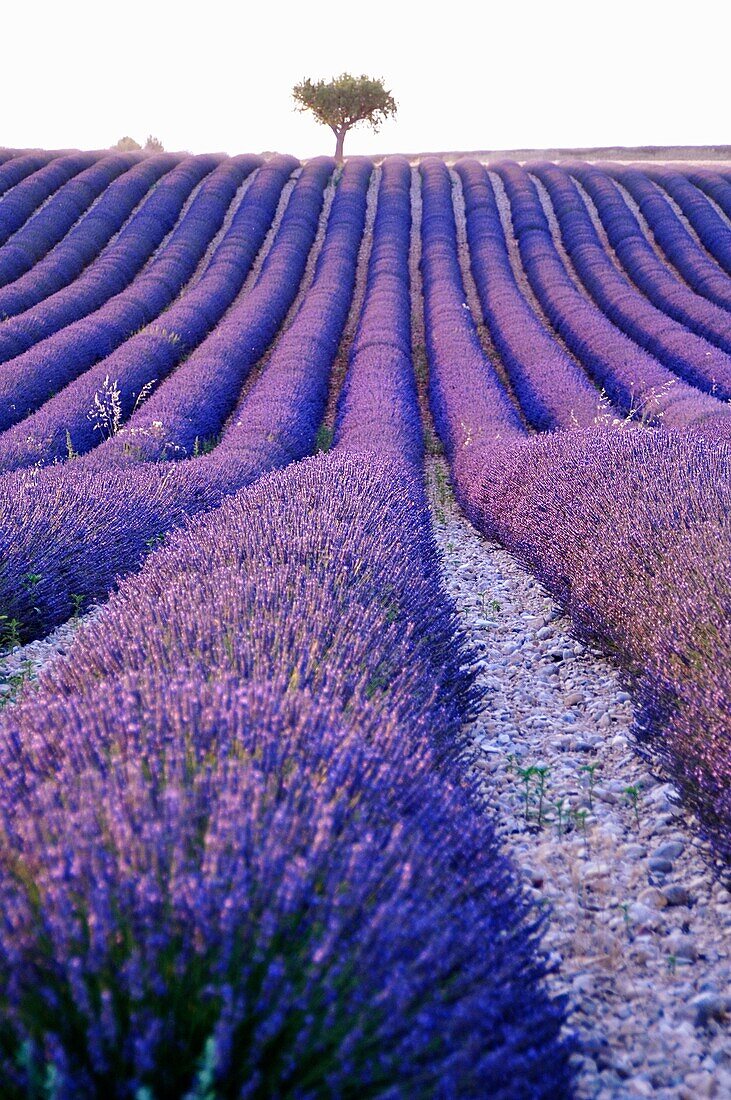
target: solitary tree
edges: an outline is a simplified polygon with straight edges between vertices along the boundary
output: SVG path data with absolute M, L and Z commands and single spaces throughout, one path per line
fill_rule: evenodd
M 151 152 L 164 152 L 164 146 L 160 140 L 152 135 L 148 135 L 145 143 L 144 150 Z
M 299 111 L 311 110 L 318 121 L 331 128 L 336 138 L 336 159 L 342 163 L 345 136 L 351 128 L 361 122 L 366 122 L 376 133 L 383 121 L 396 114 L 397 106 L 390 92 L 384 86 L 383 81 L 365 76 L 354 77 L 346 72 L 328 81 L 322 80 L 315 82 L 308 78 L 295 86 L 292 93 Z

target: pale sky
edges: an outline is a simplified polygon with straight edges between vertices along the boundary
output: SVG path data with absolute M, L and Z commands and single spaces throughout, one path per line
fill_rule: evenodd
M 520 0 L 475 3 L 441 2 L 434 7 L 389 0 L 349 3 L 345 0 L 257 0 L 256 4 L 201 0 L 194 3 L 141 0 L 105 4 L 100 0 L 25 3 L 0 0 L 2 36 L 0 147 L 106 148 L 128 133 L 142 144 L 151 132 L 170 150 L 249 152 L 275 150 L 303 157 L 334 151 L 332 132 L 293 110 L 291 87 L 304 77 L 328 78 L 343 71 L 383 78 L 398 103 L 398 115 L 376 134 L 362 126 L 347 135 L 345 154 L 613 145 L 731 143 L 728 82 L 728 47 L 731 18 L 723 1 L 698 0 L 678 6 L 654 0 L 613 0 L 609 3 Z

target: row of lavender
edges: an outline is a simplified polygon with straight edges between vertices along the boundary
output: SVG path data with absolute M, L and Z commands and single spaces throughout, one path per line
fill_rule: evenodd
M 24 418 L 54 393 L 155 318 L 172 301 L 193 274 L 210 241 L 220 225 L 242 179 L 256 164 L 255 158 L 235 158 L 216 167 L 214 158 L 191 158 L 172 170 L 155 188 L 149 200 L 121 232 L 113 245 L 69 286 L 44 299 L 38 306 L 5 321 L 0 328 L 0 399 L 0 427 L 6 428 Z M 135 279 L 135 272 L 174 227 L 165 248 Z M 179 219 L 181 205 L 200 182 L 195 198 Z
M 5 469 L 89 450 L 99 440 L 87 410 L 106 379 L 114 376 L 120 421 L 130 414 L 135 394 L 174 369 L 184 352 L 172 332 L 195 344 L 225 311 L 223 322 L 115 436 L 90 454 L 87 466 L 76 462 L 73 479 L 54 470 L 41 480 L 9 479 L 6 489 L 7 566 L 5 573 L 5 614 L 29 635 L 44 631 L 108 590 L 115 574 L 135 568 L 148 548 L 185 514 L 212 505 L 269 466 L 308 452 L 321 408 L 329 360 L 317 339 L 308 342 L 306 317 L 284 339 L 279 357 L 291 373 L 320 347 L 320 371 L 311 378 L 310 420 L 302 433 L 305 385 L 301 365 L 298 382 L 282 404 L 277 370 L 271 365 L 251 394 L 245 394 L 215 455 L 182 471 L 150 470 L 109 483 L 129 504 L 109 512 L 104 471 L 114 465 L 189 455 L 200 441 L 215 438 L 234 407 L 243 381 L 280 326 L 311 245 L 329 162 L 312 162 L 298 182 L 280 231 L 255 286 L 225 313 L 250 264 L 289 164 L 275 161 L 260 170 L 199 282 L 160 318 L 159 327 L 129 340 L 0 440 Z M 578 289 L 561 260 L 534 183 L 514 165 L 498 167 L 512 204 L 513 224 L 534 291 L 547 316 L 559 316 L 571 357 L 530 307 L 515 280 L 490 177 L 480 165 L 467 163 L 457 166 L 466 205 L 473 271 L 487 321 L 518 402 L 512 403 L 484 360 L 472 321 L 464 309 L 451 217 L 443 224 L 440 263 L 451 269 L 435 295 L 426 277 L 429 352 L 434 364 L 432 394 L 435 415 L 450 453 L 462 461 L 498 436 L 511 437 L 525 420 L 539 428 L 590 425 L 596 417 L 597 396 L 587 374 L 604 383 L 624 411 L 651 395 L 653 413 L 664 415 L 666 424 L 704 421 L 711 438 L 724 430 L 726 408 L 681 382 L 652 355 L 640 352 Z M 609 314 L 613 295 L 643 320 L 640 294 L 617 282 L 577 190 L 558 170 L 539 166 L 538 175 L 548 183 L 568 250 L 580 265 L 582 255 L 600 267 L 597 293 Z M 378 322 L 379 301 L 372 297 L 373 329 L 396 334 L 378 343 L 391 398 L 389 415 L 399 420 L 401 404 L 411 401 L 405 355 L 409 327 L 388 309 Z M 408 250 L 398 216 L 393 218 L 378 247 L 398 266 Z M 451 206 L 450 185 L 443 166 L 425 166 L 426 187 L 441 175 L 439 203 Z M 373 414 L 361 392 L 361 416 L 351 419 L 351 430 L 367 441 Z M 92 552 L 82 534 L 101 514 L 102 555 Z M 433 252 L 440 229 L 425 207 L 425 231 L 431 229 Z M 366 175 L 353 162 L 350 177 L 363 190 Z M 333 307 L 331 285 L 326 282 L 321 315 Z M 76 477 L 86 486 L 84 508 L 77 507 Z M 469 405 L 455 418 L 460 392 L 469 394 Z M 676 327 L 666 344 L 683 343 L 684 333 Z M 327 234 L 336 242 L 338 218 L 333 217 Z M 393 274 L 394 287 L 404 289 L 403 273 Z M 45 541 L 37 533 L 48 526 L 55 536 Z M 343 207 L 344 226 L 354 214 Z M 697 356 L 709 354 L 702 340 Z M 248 432 L 252 418 L 260 434 Z
M 99 358 L 32 414 L 0 436 L 0 469 L 8 470 L 85 454 L 129 420 L 142 393 L 160 385 L 186 355 L 190 355 L 213 330 L 240 293 L 275 214 L 277 204 L 293 164 L 290 158 L 274 158 L 258 170 L 198 281 L 150 323 L 124 341 L 114 352 Z M 297 268 L 304 267 L 322 200 L 322 191 L 332 163 L 317 161 L 306 170 L 286 208 L 285 219 L 272 251 L 288 250 Z M 270 340 L 286 306 L 296 291 L 296 282 L 283 280 L 280 271 L 279 281 L 286 299 L 281 307 L 259 322 L 263 336 L 251 333 L 252 353 Z M 109 424 L 90 416 L 96 398 L 110 406 L 112 398 L 104 394 L 105 380 L 114 385 L 114 409 L 109 408 Z M 257 297 L 274 287 L 263 271 L 257 283 Z M 68 358 L 62 361 L 65 373 L 70 373 Z M 267 268 L 274 267 L 274 259 L 267 256 Z M 30 362 L 30 378 L 38 378 Z
M 440 585 L 421 479 L 421 431 L 409 353 L 408 243 L 410 170 L 395 158 L 383 165 L 366 295 L 337 422 L 335 452 L 266 476 L 172 536 L 79 632 L 70 652 L 43 673 L 39 687 L 4 716 L 0 741 L 0 812 L 3 830 L 0 957 L 4 997 L 0 1039 L 8 1095 L 27 1096 L 51 1087 L 60 1095 L 356 1095 L 564 1096 L 569 1090 L 568 1046 L 559 1039 L 563 1008 L 546 997 L 537 923 L 455 763 L 460 727 L 472 706 L 471 661 Z M 62 533 L 96 477 L 105 476 L 110 494 L 153 474 L 188 506 L 219 471 L 218 493 L 236 488 L 231 471 L 241 449 L 251 477 L 311 449 L 353 287 L 370 165 L 353 162 L 340 181 L 312 287 L 213 455 L 175 463 L 86 467 L 77 462 L 16 478 L 15 491 L 61 502 L 61 518 L 46 534 L 67 567 L 78 547 Z M 107 502 L 134 526 L 134 504 L 123 493 Z
M 176 157 L 162 155 L 145 159 L 134 165 L 111 183 L 80 217 L 68 228 L 66 214 L 58 209 L 68 188 L 73 198 L 83 180 L 75 177 L 0 248 L 0 307 L 4 319 L 24 313 L 39 302 L 70 284 L 107 246 L 114 247 L 116 236 L 136 214 L 147 208 L 148 192 L 179 163 Z M 28 271 L 28 249 L 32 249 L 33 267 Z
M 470 327 L 458 265 L 450 178 L 441 161 L 422 164 L 424 206 L 422 263 L 432 402 L 436 425 L 445 445 L 460 501 L 480 530 L 504 543 L 528 565 L 566 608 L 582 634 L 601 640 L 620 660 L 630 678 L 638 706 L 637 731 L 647 751 L 660 760 L 698 814 L 720 857 L 731 859 L 731 743 L 729 739 L 731 587 L 726 566 L 731 548 L 731 448 L 728 441 L 730 407 L 679 382 L 674 388 L 675 402 L 665 406 L 664 429 L 623 423 L 620 430 L 596 425 L 531 436 L 520 422 L 491 363 L 475 351 L 467 377 L 453 359 L 454 335 Z M 545 304 L 557 304 L 556 289 L 576 308 L 570 324 L 588 323 L 596 311 L 568 281 L 538 199 L 517 167 L 499 166 L 512 202 L 517 236 L 534 289 Z M 457 167 L 464 184 L 473 269 L 489 321 L 515 294 L 506 263 L 488 273 L 479 243 L 496 225 L 489 200 L 475 201 L 477 189 L 490 187 L 483 167 L 467 163 Z M 577 400 L 571 365 L 553 356 L 551 370 L 529 376 L 517 363 L 520 342 L 510 343 L 511 312 L 504 313 L 502 359 L 529 416 L 550 407 L 557 381 L 566 397 L 565 415 Z M 602 320 L 587 367 L 603 337 L 608 384 L 629 368 L 640 382 L 647 367 L 641 358 L 631 368 L 610 359 L 608 344 L 618 331 Z M 551 181 L 552 170 L 541 169 L 540 175 Z
M 698 298 L 700 305 L 700 322 L 711 309 L 721 316 L 716 324 L 701 324 L 709 338 L 666 315 L 662 309 L 651 303 L 611 261 L 592 222 L 578 189 L 566 172 L 554 166 L 541 165 L 533 169 L 546 188 L 556 215 L 564 245 L 576 272 L 594 300 L 609 319 L 668 368 L 700 389 L 711 391 L 724 400 L 731 398 L 731 316 L 692 292 L 687 292 L 687 298 Z M 695 322 L 694 312 L 689 305 L 686 321 Z M 720 347 L 711 342 L 710 337 L 716 340 Z
M 9 811 L 10 833 L 28 858 L 8 868 L 8 903 L 22 928 L 16 941 L 9 940 L 9 975 L 30 975 L 29 984 L 47 991 L 41 1008 L 22 981 L 12 986 L 15 999 L 4 1045 L 19 1089 L 43 1088 L 42 1078 L 68 1082 L 71 1090 L 106 1088 L 110 1079 L 130 1080 L 141 1089 L 151 1078 L 174 1096 L 187 1087 L 201 1095 L 213 1083 L 239 1082 L 242 1075 L 263 1095 L 286 1087 L 315 1060 L 320 1077 L 306 1078 L 303 1090 L 343 1089 L 372 1080 L 374 1089 L 403 1080 L 403 1091 L 441 1079 L 466 1093 L 488 1088 L 514 1096 L 541 1087 L 535 1079 L 540 1058 L 552 1057 L 560 1015 L 535 989 L 542 965 L 533 954 L 520 903 L 509 885 L 507 907 L 473 906 L 472 880 L 461 876 L 471 860 L 478 878 L 484 868 L 483 887 L 502 879 L 487 825 L 478 839 L 487 853 L 486 863 L 476 863 L 469 845 L 464 865 L 450 855 L 454 837 L 437 829 L 430 839 L 442 846 L 442 863 L 432 847 L 427 858 L 440 869 L 427 894 L 445 893 L 438 875 L 457 874 L 445 896 L 453 908 L 463 903 L 475 927 L 500 939 L 509 926 L 521 949 L 516 953 L 521 967 L 528 952 L 523 985 L 500 953 L 477 957 L 447 1002 L 436 993 L 435 972 L 428 947 L 418 957 L 376 935 L 369 922 L 354 922 L 364 897 L 355 890 L 356 908 L 336 903 L 327 890 L 318 915 L 295 908 L 304 922 L 293 969 L 279 955 L 266 954 L 283 927 L 274 916 L 261 963 L 235 1005 L 228 961 L 241 973 L 231 926 L 195 925 L 199 943 L 211 942 L 216 981 L 211 986 L 212 1011 L 203 1011 L 186 1063 L 180 1054 L 179 1025 L 169 998 L 202 973 L 189 974 L 179 961 L 182 956 L 201 961 L 175 925 L 172 940 L 149 943 L 151 912 L 182 913 L 187 919 L 190 891 L 205 900 L 207 872 L 224 868 L 207 914 L 226 911 L 226 889 L 239 888 L 230 862 L 207 864 L 185 830 L 187 819 L 211 821 L 216 839 L 230 822 L 230 802 L 219 811 L 211 786 L 197 784 L 196 748 L 200 744 L 207 777 L 229 797 L 229 759 L 266 757 L 267 737 L 289 740 L 285 764 L 306 791 L 310 761 L 339 758 L 330 740 L 333 728 L 356 764 L 343 763 L 343 817 L 335 813 L 340 849 L 325 825 L 317 798 L 292 806 L 291 791 L 278 786 L 281 798 L 259 827 L 283 839 L 257 867 L 283 866 L 284 851 L 297 851 L 294 837 L 308 835 L 297 811 L 316 824 L 333 852 L 333 865 L 315 862 L 314 879 L 307 879 L 307 861 L 293 889 L 300 902 L 315 882 L 321 899 L 325 874 L 343 856 L 367 884 L 368 861 L 355 865 L 353 850 L 362 851 L 362 835 L 377 836 L 387 848 L 403 838 L 405 806 L 423 805 L 447 830 L 466 827 L 471 808 L 453 801 L 454 778 L 443 758 L 453 740 L 469 696 L 459 665 L 465 658 L 439 645 L 442 604 L 421 508 L 424 489 L 415 473 L 422 454 L 408 344 L 408 166 L 386 162 L 362 319 L 337 420 L 337 455 L 283 474 L 225 505 L 153 558 L 103 614 L 64 668 L 18 711 L 7 774 L 23 777 L 18 813 Z M 597 393 L 587 380 L 597 359 L 624 407 L 632 407 L 631 364 L 612 361 L 618 342 L 616 326 L 597 324 L 589 355 L 567 352 L 521 298 L 488 177 L 479 166 L 460 165 L 474 274 L 514 395 L 511 397 L 484 358 L 460 281 L 450 189 L 453 187 L 443 166 L 424 167 L 424 285 L 434 410 L 455 470 L 461 498 L 484 529 L 495 532 L 522 554 L 568 605 L 582 625 L 601 630 L 638 676 L 645 724 L 651 736 L 667 727 L 666 757 L 722 842 L 729 807 L 724 802 L 728 773 L 721 708 L 729 698 L 711 657 L 729 652 L 713 620 L 710 633 L 698 630 L 704 610 L 729 606 L 725 588 L 683 587 L 680 563 L 684 560 L 672 539 L 672 493 L 689 495 L 677 462 L 687 459 L 704 473 L 702 498 L 682 512 L 690 540 L 703 528 L 705 563 L 728 542 L 718 503 L 726 500 L 726 455 L 712 439 L 721 431 L 726 409 L 713 398 L 677 383 L 671 414 L 679 424 L 700 418 L 706 424 L 707 443 L 690 440 L 689 451 L 610 434 L 606 453 L 601 432 L 552 437 L 547 441 L 527 441 L 526 420 L 540 428 L 592 423 Z M 160 343 L 171 347 L 168 370 L 173 374 L 110 442 L 69 465 L 3 479 L 7 574 L 2 578 L 8 612 L 18 614 L 29 632 L 43 632 L 86 601 L 105 596 L 117 573 L 133 572 L 156 542 L 191 513 L 216 507 L 222 499 L 273 467 L 311 451 L 326 400 L 327 377 L 348 309 L 360 233 L 362 231 L 369 166 L 353 161 L 340 181 L 312 286 L 295 320 L 275 347 L 264 372 L 235 405 L 241 384 L 273 336 L 294 295 L 284 273 L 302 273 L 330 168 L 314 165 L 305 172 L 278 251 L 274 245 L 259 278 L 265 290 L 253 297 L 260 281 L 223 314 L 224 336 L 200 347 L 178 370 L 176 343 L 168 334 L 178 331 L 160 322 Z M 169 817 L 151 812 L 149 835 L 133 850 L 142 881 L 160 886 L 157 869 L 151 870 L 149 836 L 163 837 L 165 852 L 183 851 L 192 861 L 182 898 L 172 871 L 163 884 L 173 885 L 145 898 L 126 894 L 120 903 L 118 856 L 149 788 Z M 641 476 L 642 463 L 656 459 L 644 493 L 641 521 L 629 530 L 618 522 L 596 540 L 598 565 L 620 563 L 603 588 L 589 555 L 559 552 L 596 537 L 601 486 L 610 485 L 606 508 L 626 506 L 627 475 Z M 362 770 L 361 736 L 381 775 L 422 775 L 419 753 L 427 753 L 429 783 L 436 782 L 437 800 L 401 803 L 390 786 L 365 784 L 357 802 L 365 811 L 356 828 L 350 819 Z M 445 931 L 446 910 L 423 910 L 409 880 L 400 894 L 387 879 L 400 926 L 433 930 L 457 950 Z M 385 1005 L 384 1018 L 421 999 L 430 1008 L 408 1029 L 412 1061 L 405 1059 L 405 1037 L 383 1028 L 383 1018 L 363 1018 L 358 995 Z M 68 831 L 48 837 L 32 821 L 40 805 L 51 811 L 61 791 L 71 791 Z M 79 971 L 78 928 L 84 940 L 84 913 L 94 913 L 95 926 L 117 929 L 112 958 L 96 940 Z M 536 230 L 550 260 L 550 237 L 520 179 L 514 180 L 513 211 L 527 219 L 526 235 Z M 319 1015 L 308 999 L 322 977 L 312 959 L 334 966 L 333 1016 Z M 171 770 L 157 772 L 160 784 L 150 789 L 133 767 L 147 744 L 155 762 L 162 742 Z M 110 910 L 125 917 L 130 952 L 119 991 L 109 975 L 118 971 L 119 927 L 101 920 Z M 360 931 L 390 967 L 388 983 L 370 955 L 357 956 L 351 941 L 337 940 L 340 916 L 361 945 Z M 64 837 L 85 836 L 84 858 L 59 888 Z M 336 942 L 350 943 L 350 953 L 363 959 L 376 984 L 355 983 L 343 956 L 326 953 Z M 180 458 L 195 450 L 195 441 L 215 436 L 235 409 L 215 452 L 194 460 L 150 464 L 149 459 Z M 172 594 L 166 628 L 159 636 L 151 627 L 141 635 L 135 615 L 147 622 L 169 586 Z M 85 685 L 96 682 L 115 699 L 124 726 L 100 714 Z M 251 775 L 234 777 L 237 792 L 250 793 L 254 806 L 270 805 L 256 790 L 271 791 L 272 773 L 262 768 L 260 786 L 245 786 Z M 628 617 L 621 601 L 634 572 L 645 578 L 636 618 Z M 337 1049 L 324 1038 L 334 1018 L 344 1016 L 338 993 L 354 1008 Z M 433 619 L 420 618 L 410 603 L 404 613 L 405 598 L 421 591 L 416 582 L 423 572 Z M 99 737 L 119 743 L 122 772 L 98 764 Z M 63 739 L 49 758 L 41 747 L 61 731 L 89 728 L 89 740 L 75 745 Z M 412 556 L 402 590 L 386 578 L 386 562 Z M 598 313 L 581 292 L 576 328 L 587 333 Z M 93 789 L 111 810 L 108 819 L 82 803 L 81 791 Z M 174 751 L 188 727 L 200 734 L 177 769 Z M 81 430 L 85 399 L 79 390 L 73 419 L 54 405 L 61 432 L 65 418 Z M 533 1035 L 516 1022 L 522 999 L 534 1004 Z M 534 272 L 536 296 L 550 303 L 545 265 Z M 249 1036 L 249 1062 L 234 1065 L 228 1051 Z M 565 1087 L 565 1058 L 559 1055 L 556 1079 L 545 1079 L 546 1093 Z M 170 714 L 180 708 L 181 721 L 155 711 L 153 699 L 170 692 Z M 648 354 L 640 363 L 667 385 L 668 373 Z M 333 502 L 342 505 L 338 538 L 328 535 Z M 487 981 L 487 969 L 500 970 L 505 987 L 499 997 Z M 266 897 L 284 898 L 285 880 L 274 873 Z M 211 768 L 218 761 L 217 731 L 235 729 L 222 736 L 226 766 L 221 772 Z M 98 896 L 87 899 L 100 866 L 108 868 Z M 55 915 L 78 903 L 73 930 Z M 51 883 L 39 913 L 33 882 Z M 656 619 L 654 600 L 668 599 L 668 618 Z M 243 1000 L 254 988 L 260 1013 L 250 1014 Z M 184 563 L 200 550 L 193 579 L 184 576 Z M 151 981 L 143 1008 L 138 1005 L 141 974 Z M 531 346 L 540 347 L 552 367 L 543 373 Z M 383 541 L 358 542 L 380 522 Z M 61 757 L 70 756 L 58 786 L 52 776 Z M 414 644 L 391 660 L 390 642 Z M 698 745 L 701 717 L 714 738 Z M 58 1033 L 59 1006 L 69 1020 L 69 1031 Z M 354 689 L 343 669 L 356 669 L 362 679 Z M 384 710 L 409 716 L 390 727 Z M 23 754 L 31 730 L 40 730 L 30 754 Z M 658 580 L 656 562 L 676 551 Z M 400 973 L 404 1000 L 398 1000 L 392 974 Z M 249 686 L 244 690 L 226 680 L 226 669 Z M 168 1086 L 161 1066 L 180 1067 Z M 585 463 L 595 472 L 585 498 Z M 414 674 L 410 681 L 395 674 L 396 663 Z M 480 1053 L 466 1041 L 468 1034 L 479 1034 Z M 373 911 L 376 934 L 384 927 L 380 910 Z M 344 623 L 331 647 L 331 622 Z M 332 936 L 319 941 L 322 915 Z M 130 342 L 130 365 L 144 347 Z M 527 483 L 532 522 L 520 492 Z M 691 677 L 680 677 L 683 662 L 696 669 Z M 41 778 L 36 788 L 28 777 L 39 767 Z M 267 303 L 274 302 L 280 320 L 272 320 Z M 52 841 L 45 863 L 40 842 Z M 380 863 L 375 873 L 381 883 L 388 878 Z M 445 950 L 447 973 L 456 957 Z M 241 640 L 237 623 L 251 624 Z M 294 621 L 286 613 L 296 595 Z M 293 761 L 293 745 L 306 747 Z M 168 803 L 184 807 L 176 818 Z M 92 549 L 88 535 L 91 530 L 99 540 Z M 504 262 L 491 264 L 494 248 Z
M 12 358 L 0 373 L 0 393 L 6 394 L 0 420 L 5 426 L 17 422 L 16 431 L 3 436 L 2 469 L 47 462 L 83 452 L 100 440 L 101 431 L 90 426 L 88 413 L 106 383 L 114 387 L 115 423 L 125 421 L 137 401 L 187 355 L 219 319 L 238 291 L 258 242 L 248 219 L 250 206 L 242 202 L 237 217 L 239 233 L 228 233 L 227 247 L 217 249 L 201 286 L 166 311 L 164 307 L 184 285 L 231 197 L 229 188 L 255 165 L 252 158 L 237 158 L 213 171 L 203 158 L 188 158 L 159 184 L 109 250 L 66 290 L 45 299 L 39 316 L 27 311 L 0 328 Z M 715 328 L 700 317 L 698 337 L 663 318 L 623 280 L 604 253 L 581 200 L 566 175 L 553 181 L 554 195 L 563 184 L 568 211 L 561 225 L 580 220 L 578 240 L 565 230 L 575 257 L 583 257 L 588 236 L 591 254 L 582 268 L 604 310 L 653 355 L 646 356 L 579 293 L 556 252 L 533 182 L 514 165 L 502 168 L 513 204 L 513 218 L 526 268 L 541 306 L 576 358 L 621 408 L 651 408 L 672 421 L 671 405 L 679 404 L 680 422 L 685 418 L 684 402 L 697 396 L 678 384 L 673 369 L 723 397 L 729 384 L 728 325 L 724 311 L 703 300 L 717 314 Z M 476 180 L 477 165 L 459 167 L 471 211 L 470 245 L 485 316 L 504 358 L 514 346 L 512 379 L 530 422 L 541 428 L 554 426 L 566 416 L 565 402 L 556 394 L 549 409 L 537 406 L 528 376 L 536 359 L 563 381 L 571 374 L 571 423 L 588 423 L 596 402 L 591 385 L 537 320 L 515 285 L 503 296 L 510 279 L 508 253 L 500 259 L 498 278 L 492 272 L 489 256 L 506 251 L 489 179 Z M 148 236 L 149 225 L 167 224 L 194 177 L 208 170 L 209 176 L 159 258 L 147 266 L 125 292 L 113 293 L 107 304 L 94 309 L 111 270 L 114 280 L 128 278 L 157 238 Z M 152 157 L 131 168 L 102 195 L 114 206 L 125 205 L 114 191 L 163 159 Z M 98 202 L 61 245 L 76 252 L 75 233 L 85 240 L 88 221 L 99 214 Z M 30 225 L 60 203 L 68 187 L 82 187 L 76 178 L 58 191 Z M 58 163 L 75 158 L 60 158 L 25 180 L 26 188 Z M 261 287 L 259 311 L 269 308 L 263 299 L 277 290 Z M 183 452 L 207 437 L 205 431 L 188 439 Z M 281 311 L 268 328 L 269 340 L 281 321 Z M 147 416 L 143 435 L 162 418 Z M 99 172 L 111 158 L 104 158 L 87 170 Z M 261 341 L 252 340 L 253 358 L 261 354 Z M 614 196 L 631 220 L 633 216 L 619 194 Z M 131 246 L 134 258 L 131 269 L 123 275 Z M 228 265 L 234 255 L 240 268 L 232 275 Z M 37 293 L 39 264 L 31 273 Z M 679 282 L 665 269 L 665 276 L 681 290 Z M 715 338 L 722 348 L 712 347 L 705 337 Z M 263 190 L 259 172 L 253 189 Z M 663 267 L 642 238 L 657 267 Z M 56 336 L 47 336 L 59 323 L 62 327 Z M 135 324 L 144 330 L 130 339 Z M 29 342 L 26 353 L 14 354 Z M 40 404 L 36 417 L 27 414 Z
M 314 236 L 332 161 L 317 161 L 299 179 L 254 288 L 234 301 L 217 327 L 124 426 L 83 459 L 6 475 L 0 482 L 4 568 L 0 603 L 22 637 L 38 636 L 67 619 L 73 610 L 105 597 L 116 577 L 136 568 L 149 550 L 186 516 L 214 506 L 265 471 L 311 452 L 327 396 L 327 375 L 336 350 L 354 279 L 358 245 L 362 231 L 370 164 L 349 163 L 337 191 L 313 283 L 292 325 L 276 344 L 265 371 L 236 404 L 241 382 L 269 344 L 296 289 L 293 271 L 302 271 Z M 55 427 L 58 441 L 67 430 L 79 441 L 86 421 L 88 389 L 83 377 L 48 404 L 46 423 Z M 182 458 L 194 451 L 193 440 L 220 433 L 228 416 L 227 428 L 214 451 L 182 462 L 157 462 L 158 458 Z M 230 243 L 240 255 L 236 218 L 220 246 L 224 281 L 232 265 L 228 252 Z M 144 370 L 151 341 L 141 337 L 141 345 L 130 348 L 127 363 Z M 282 182 L 279 164 L 261 179 L 270 204 Z M 217 253 L 198 285 L 205 293 L 218 285 Z M 8 451 L 12 462 L 24 438 L 14 431 Z M 252 210 L 246 206 L 243 225 L 251 224 Z M 188 309 L 189 294 L 180 299 L 180 310 Z M 254 210 L 263 196 L 251 191 Z M 163 337 L 158 345 L 165 349 L 176 347 Z M 109 372 L 109 359 L 94 373 Z M 128 385 L 131 367 L 120 376 Z
M 709 355 L 725 370 L 726 356 L 706 343 L 683 355 L 668 356 L 674 340 L 688 347 L 697 338 L 674 327 L 671 319 L 659 317 L 664 329 L 659 333 L 651 327 L 660 315 L 648 320 L 645 314 L 651 308 L 630 285 L 614 286 L 616 270 L 604 264 L 595 289 L 602 302 L 597 305 L 579 281 L 575 281 L 561 256 L 534 180 L 516 164 L 506 163 L 495 166 L 510 201 L 513 229 L 518 242 L 522 264 L 533 291 L 550 322 L 565 344 L 619 408 L 642 412 L 652 419 L 662 418 L 666 425 L 685 424 L 690 417 L 695 418 L 705 410 L 710 419 L 724 412 L 718 401 L 701 394 L 648 348 L 652 331 L 655 353 L 662 342 L 665 356 L 677 367 L 681 360 L 694 362 L 694 383 Z M 632 336 L 611 320 L 610 312 L 617 318 L 622 304 L 626 313 L 633 310 L 643 316 L 644 327 L 634 326 Z M 586 262 L 587 278 L 592 263 Z M 583 253 L 577 244 L 577 256 Z M 590 256 L 596 261 L 598 251 Z

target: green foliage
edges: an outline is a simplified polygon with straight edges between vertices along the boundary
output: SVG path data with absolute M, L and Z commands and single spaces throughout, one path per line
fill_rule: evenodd
M 598 762 L 582 766 L 581 771 L 586 772 L 588 776 L 588 801 L 589 809 L 593 810 L 593 794 L 595 783 L 595 773 L 598 767 Z
M 0 650 L 10 650 L 21 644 L 21 623 L 17 618 L 11 617 L 5 614 L 0 614 Z
M 524 800 L 524 818 L 527 823 L 530 817 L 530 804 L 534 780 L 535 782 L 535 792 L 538 803 L 536 824 L 539 829 L 543 827 L 543 818 L 544 806 L 547 790 L 547 782 L 551 769 L 544 765 L 532 765 L 524 768 L 517 767 L 516 774 L 524 786 L 523 796 Z
M 497 614 L 501 611 L 501 602 L 495 598 L 492 598 L 489 593 L 485 592 L 481 596 L 481 610 L 484 617 L 489 618 L 490 615 Z
M 325 424 L 321 424 L 318 430 L 315 443 L 315 448 L 316 452 L 327 452 L 331 449 L 334 437 L 334 432 L 332 428 Z
M 556 819 L 558 838 L 561 839 L 565 830 L 566 825 L 565 812 L 565 804 L 563 796 L 555 802 Z
M 212 435 L 202 437 L 196 435 L 193 448 L 193 457 L 198 457 L 212 453 L 219 441 L 220 435 Z
M 311 111 L 318 122 L 331 128 L 336 137 L 336 158 L 341 159 L 345 135 L 355 125 L 365 121 L 376 133 L 382 122 L 396 114 L 397 104 L 381 79 L 376 79 L 363 75 L 355 77 L 346 72 L 328 81 L 324 79 L 314 82 L 308 77 L 293 88 L 292 94 L 298 111 Z

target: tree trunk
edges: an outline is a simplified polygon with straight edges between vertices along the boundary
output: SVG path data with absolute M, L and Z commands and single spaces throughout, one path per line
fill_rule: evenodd
M 335 158 L 338 165 L 342 165 L 343 161 L 343 149 L 345 137 L 347 131 L 344 129 L 336 131 L 336 143 Z

